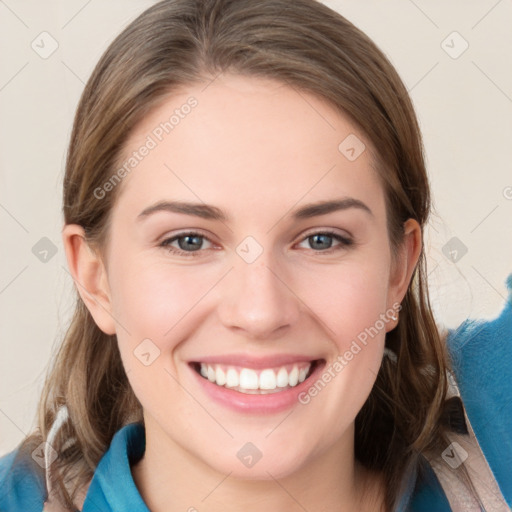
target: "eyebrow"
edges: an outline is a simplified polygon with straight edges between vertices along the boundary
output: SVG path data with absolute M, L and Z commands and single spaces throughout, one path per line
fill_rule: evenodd
M 155 204 L 144 209 L 137 217 L 138 220 L 145 218 L 157 212 L 165 212 L 178 213 L 195 216 L 205 219 L 228 222 L 229 218 L 220 208 L 203 203 L 194 203 L 178 201 L 160 201 Z M 337 211 L 355 208 L 364 211 L 373 216 L 371 209 L 364 203 L 356 198 L 349 198 L 321 201 L 305 205 L 293 212 L 292 218 L 299 220 L 328 214 Z

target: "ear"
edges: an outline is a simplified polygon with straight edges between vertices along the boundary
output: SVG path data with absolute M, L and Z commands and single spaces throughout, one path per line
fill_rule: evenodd
M 61 232 L 68 265 L 71 274 L 80 295 L 98 327 L 105 333 L 111 335 L 116 333 L 115 322 L 112 316 L 111 296 L 104 264 L 99 254 L 90 247 L 85 238 L 85 233 L 83 227 L 75 224 L 66 224 Z
M 422 246 L 421 228 L 418 222 L 413 219 L 408 219 L 403 226 L 404 232 L 403 241 L 398 249 L 398 253 L 391 270 L 388 291 L 387 307 L 396 311 L 395 315 L 396 319 L 390 321 L 387 325 L 387 332 L 396 327 L 398 320 L 398 311 L 395 307 L 401 303 L 407 291 L 414 271 L 417 265 Z

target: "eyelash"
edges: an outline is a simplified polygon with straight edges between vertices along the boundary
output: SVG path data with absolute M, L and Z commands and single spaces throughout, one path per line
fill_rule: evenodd
M 316 231 L 309 233 L 300 240 L 300 244 L 308 239 L 316 235 L 326 235 L 330 236 L 339 242 L 339 244 L 324 250 L 319 250 L 309 249 L 317 253 L 326 254 L 330 254 L 339 250 L 352 246 L 354 242 L 351 238 L 345 237 L 333 231 L 327 229 L 327 230 Z M 178 248 L 170 246 L 171 243 L 181 238 L 188 236 L 199 237 L 207 240 L 212 243 L 206 236 L 201 233 L 200 232 L 189 232 L 180 233 L 170 238 L 165 239 L 160 243 L 160 247 L 166 248 L 170 252 L 178 256 L 191 257 L 200 256 L 203 251 L 202 249 L 194 251 L 184 251 Z

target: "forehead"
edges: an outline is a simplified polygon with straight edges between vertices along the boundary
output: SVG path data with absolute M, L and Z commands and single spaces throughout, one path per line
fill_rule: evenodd
M 371 200 L 377 209 L 384 205 L 380 181 L 372 166 L 371 144 L 353 123 L 320 98 L 273 80 L 233 75 L 221 75 L 210 84 L 192 85 L 170 95 L 137 126 L 126 143 L 121 166 L 131 158 L 133 166 L 126 165 L 127 172 L 121 183 L 120 206 L 140 209 L 157 200 L 172 199 L 190 200 L 225 205 L 240 215 L 252 205 L 261 207 L 263 200 L 266 208 L 280 210 L 302 200 L 313 201 L 333 197 L 352 196 L 362 200 Z

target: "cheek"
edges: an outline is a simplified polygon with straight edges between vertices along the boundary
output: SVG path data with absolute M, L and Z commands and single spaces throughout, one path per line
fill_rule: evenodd
M 385 331 L 379 321 L 380 315 L 386 311 L 389 273 L 389 266 L 387 258 L 363 257 L 348 259 L 340 265 L 330 265 L 313 272 L 301 272 L 296 279 L 296 289 L 300 290 L 299 295 L 325 328 L 327 336 L 336 342 L 339 351 L 344 353 L 351 341 L 361 333 L 377 324 L 384 336 Z
M 301 275 L 300 284 L 304 300 L 317 317 L 331 343 L 332 349 L 332 356 L 322 374 L 304 398 L 304 404 L 312 400 L 334 421 L 332 433 L 333 438 L 347 426 L 347 422 L 352 420 L 365 402 L 373 386 L 381 364 L 385 338 L 387 322 L 391 321 L 391 317 L 386 315 L 386 307 L 389 273 L 389 262 L 383 250 L 365 257 L 361 255 L 357 258 L 347 258 L 343 264 L 330 266 L 309 276 L 306 272 Z M 383 257 L 377 258 L 373 254 L 378 254 Z
M 196 269 L 180 267 L 172 267 L 167 264 L 141 262 L 135 258 L 132 263 L 120 262 L 112 276 L 112 298 L 113 314 L 118 324 L 117 337 L 122 360 L 133 391 L 139 400 L 146 407 L 158 409 L 162 407 L 167 397 L 179 392 L 179 386 L 173 376 L 177 376 L 177 369 L 173 357 L 176 347 L 190 335 L 192 326 L 190 320 L 194 318 L 194 309 L 211 286 L 209 278 Z M 155 389 L 163 390 L 163 393 L 155 393 Z
M 141 256 L 130 259 L 118 260 L 116 266 L 112 265 L 111 284 L 113 314 L 118 324 L 117 335 L 119 348 L 124 367 L 133 389 L 139 400 L 146 405 L 153 403 L 160 407 L 161 395 L 155 394 L 154 389 L 164 390 L 166 394 L 179 392 L 179 386 L 173 377 L 178 375 L 175 357 L 177 347 L 192 336 L 199 323 L 198 315 L 203 315 L 206 302 L 204 298 L 218 278 L 219 270 L 211 267 L 173 266 L 164 260 L 148 263 L 149 258 Z
M 136 342 L 136 339 L 151 338 L 163 349 L 171 348 L 165 345 L 177 336 L 169 336 L 170 332 L 180 323 L 199 301 L 208 289 L 208 279 L 201 270 L 182 267 L 173 267 L 167 264 L 140 262 L 135 261 L 132 265 L 120 264 L 113 276 L 112 302 L 114 315 L 132 335 L 132 342 Z

